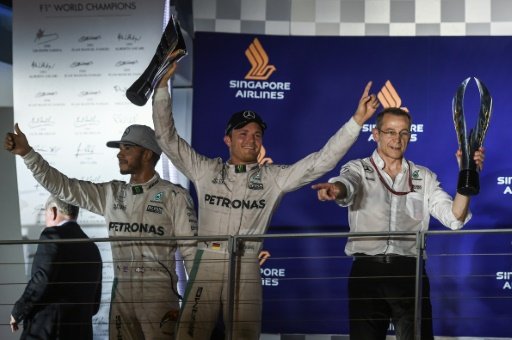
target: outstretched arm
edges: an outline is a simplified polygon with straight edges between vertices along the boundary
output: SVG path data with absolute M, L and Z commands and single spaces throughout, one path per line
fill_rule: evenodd
M 26 135 L 21 130 L 16 123 L 13 132 L 7 134 L 4 141 L 4 148 L 14 154 L 23 157 L 26 166 L 32 173 L 34 177 L 44 188 L 64 201 L 83 207 L 97 214 L 103 215 L 106 204 L 107 186 L 86 181 L 82 181 L 68 177 L 55 168 L 51 167 L 47 161 L 29 145 Z
M 329 201 L 343 199 L 347 197 L 347 191 L 346 187 L 343 183 L 339 182 L 335 182 L 333 183 L 321 183 L 315 184 L 311 186 L 312 189 L 317 191 L 317 196 L 320 201 Z

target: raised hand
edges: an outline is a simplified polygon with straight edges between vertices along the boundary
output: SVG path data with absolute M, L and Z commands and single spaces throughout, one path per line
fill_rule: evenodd
M 166 73 L 161 79 L 158 84 L 157 87 L 167 87 L 168 85 L 169 79 L 174 75 L 177 68 L 177 63 L 175 62 L 173 63 L 172 63 Z M 176 51 L 171 54 L 171 57 L 178 54 L 178 52 Z
M 474 156 L 474 160 L 477 166 L 478 170 L 478 171 L 482 171 L 483 167 L 483 163 L 485 158 L 485 149 L 484 147 L 480 147 L 479 149 L 475 151 Z M 459 148 L 455 154 L 457 159 L 458 164 L 460 170 L 461 164 L 462 151 Z
M 361 126 L 373 115 L 380 104 L 375 94 L 369 94 L 372 85 L 372 81 L 367 83 L 367 84 L 364 90 L 356 111 L 353 116 L 354 120 Z
M 32 149 L 29 144 L 27 139 L 24 133 L 22 132 L 17 123 L 16 123 L 14 127 L 14 132 L 7 133 L 4 142 L 4 148 L 12 153 L 17 155 L 24 156 Z

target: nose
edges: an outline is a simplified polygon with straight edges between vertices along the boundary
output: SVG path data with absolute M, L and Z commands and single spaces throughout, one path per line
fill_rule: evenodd
M 398 144 L 402 144 L 402 139 L 400 135 L 398 134 L 395 135 L 391 137 L 394 142 L 395 140 Z

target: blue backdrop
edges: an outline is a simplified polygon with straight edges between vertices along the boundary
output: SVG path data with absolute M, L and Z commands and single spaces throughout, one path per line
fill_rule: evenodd
M 196 33 L 194 47 L 194 90 L 192 144 L 196 150 L 208 156 L 228 159 L 228 151 L 222 140 L 226 123 L 232 113 L 246 108 L 259 112 L 269 126 L 263 139 L 267 154 L 276 163 L 292 163 L 323 146 L 327 140 L 353 113 L 367 81 L 373 80 L 372 92 L 378 93 L 388 80 L 413 116 L 414 132 L 406 154 L 407 158 L 436 172 L 446 191 L 454 195 L 458 171 L 454 154 L 458 146 L 452 118 L 451 103 L 457 87 L 466 77 L 477 77 L 485 83 L 494 100 L 494 110 L 485 142 L 486 156 L 484 171 L 480 174 L 481 192 L 471 203 L 473 218 L 465 229 L 510 228 L 512 185 L 508 183 L 512 173 L 512 164 L 507 150 L 512 144 L 510 129 L 512 118 L 508 103 L 511 94 L 512 64 L 512 37 L 293 37 L 206 33 Z M 262 266 L 265 287 L 264 330 L 269 332 L 346 333 L 346 278 L 351 261 L 343 256 L 344 241 L 334 239 L 296 240 L 268 240 L 264 246 L 272 255 Z M 506 287 L 510 279 L 498 279 L 498 272 L 512 272 L 512 261 L 509 255 L 488 257 L 466 256 L 437 256 L 433 254 L 466 254 L 495 252 L 512 253 L 511 235 L 487 236 L 469 235 L 456 238 L 436 236 L 429 242 L 428 251 L 432 255 L 427 265 L 431 278 L 436 334 L 449 335 L 498 336 L 512 335 L 508 325 L 512 319 L 500 297 L 512 298 L 511 290 Z M 271 223 L 270 232 L 347 231 L 347 211 L 331 203 L 320 203 L 309 186 L 285 196 Z M 337 175 L 340 166 L 348 160 L 368 156 L 376 146 L 370 139 L 373 120 L 366 124 L 358 140 L 336 169 L 322 177 L 319 182 Z M 465 111 L 469 128 L 474 126 L 479 107 L 478 89 L 472 80 L 466 90 Z M 263 71 L 251 72 L 251 58 Z M 431 229 L 443 229 L 437 220 L 432 219 Z M 279 257 L 306 257 L 301 262 Z

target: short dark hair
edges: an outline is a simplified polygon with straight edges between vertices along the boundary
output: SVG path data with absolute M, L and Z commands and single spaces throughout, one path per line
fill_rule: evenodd
M 51 207 L 56 207 L 57 211 L 61 214 L 67 216 L 68 216 L 73 219 L 77 219 L 79 212 L 79 207 L 74 205 L 69 204 L 59 199 L 54 195 L 51 195 L 46 202 L 45 206 L 45 210 L 49 209 Z
M 386 108 L 379 113 L 376 117 L 376 128 L 379 129 L 383 126 L 382 125 L 383 118 L 385 114 L 389 114 L 397 116 L 406 117 L 409 121 L 409 126 L 413 125 L 412 124 L 412 118 L 410 114 L 406 111 L 403 109 L 395 107 L 388 107 L 390 108 Z

